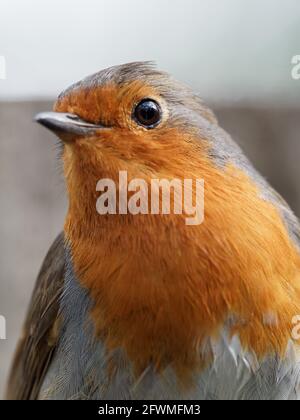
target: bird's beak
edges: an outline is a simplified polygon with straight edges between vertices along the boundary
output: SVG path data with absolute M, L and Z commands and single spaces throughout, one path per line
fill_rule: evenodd
M 43 112 L 35 115 L 34 121 L 37 122 L 47 128 L 58 136 L 62 140 L 65 142 L 73 142 L 76 138 L 89 136 L 98 130 L 105 127 L 101 125 L 96 125 L 80 119 L 77 115 L 68 113 L 52 112 Z

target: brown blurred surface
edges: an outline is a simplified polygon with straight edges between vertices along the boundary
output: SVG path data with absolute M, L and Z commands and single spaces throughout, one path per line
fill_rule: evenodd
M 0 340 L 0 395 L 2 395 L 9 365 L 31 293 L 36 276 L 43 258 L 51 242 L 62 227 L 66 204 L 63 181 L 55 147 L 54 136 L 32 122 L 33 115 L 38 112 L 51 109 L 51 102 L 25 102 L 23 103 L 0 103 L 0 280 L 0 315 L 6 316 L 7 328 L 7 340 Z M 298 216 L 300 215 L 300 189 L 298 182 L 300 171 L 299 165 L 300 147 L 300 109 L 286 109 L 237 105 L 222 107 L 214 107 L 220 123 L 242 147 L 248 156 L 269 181 L 287 200 Z

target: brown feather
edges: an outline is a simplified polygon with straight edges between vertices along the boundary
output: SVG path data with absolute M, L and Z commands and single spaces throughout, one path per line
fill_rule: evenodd
M 64 238 L 62 232 L 56 239 L 50 248 L 40 270 L 32 297 L 25 323 L 22 336 L 19 341 L 13 361 L 9 377 L 6 395 L 6 399 L 13 400 L 33 400 L 37 399 L 44 378 L 55 351 L 58 338 L 60 320 L 58 315 L 59 307 L 59 300 L 62 292 L 65 266 L 64 247 Z

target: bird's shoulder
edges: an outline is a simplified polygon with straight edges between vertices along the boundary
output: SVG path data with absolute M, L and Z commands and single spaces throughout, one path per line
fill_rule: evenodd
M 49 250 L 45 258 L 39 273 L 33 293 L 24 326 L 22 335 L 19 341 L 12 364 L 8 382 L 7 393 L 7 399 L 22 400 L 37 399 L 44 378 L 52 359 L 58 340 L 60 327 L 59 304 L 63 288 L 65 267 L 64 237 L 62 232 L 55 240 Z

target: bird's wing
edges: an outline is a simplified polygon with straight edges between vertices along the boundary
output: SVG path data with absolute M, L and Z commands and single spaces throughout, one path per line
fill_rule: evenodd
M 56 239 L 49 250 L 43 263 L 38 277 L 29 308 L 22 335 L 17 347 L 8 381 L 7 394 L 7 399 L 20 400 L 28 400 L 37 399 L 42 383 L 56 348 L 60 329 L 59 302 L 63 287 L 65 264 L 63 232 Z

